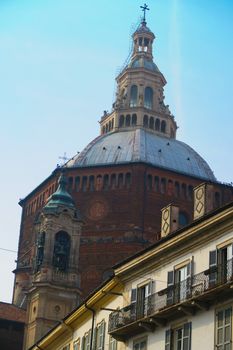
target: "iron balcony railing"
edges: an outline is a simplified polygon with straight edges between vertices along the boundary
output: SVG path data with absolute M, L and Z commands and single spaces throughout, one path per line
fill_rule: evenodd
M 233 259 L 232 259 L 223 264 L 219 264 L 215 267 L 212 267 L 198 274 L 192 276 L 184 280 L 158 292 L 153 294 L 139 302 L 134 302 L 123 308 L 111 313 L 109 317 L 109 332 L 111 332 L 141 319 L 153 316 L 156 313 L 172 306 L 176 304 L 181 303 L 189 299 L 197 297 L 214 288 L 222 285 L 233 280 Z

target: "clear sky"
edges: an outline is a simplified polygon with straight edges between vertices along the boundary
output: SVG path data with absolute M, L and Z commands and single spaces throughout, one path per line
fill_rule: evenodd
M 128 55 L 132 31 L 139 22 L 141 0 L 38 0 L 0 0 L 0 118 L 1 175 L 0 188 L 1 194 L 0 219 L 1 248 L 17 251 L 21 210 L 17 203 L 19 199 L 24 197 L 53 171 L 65 151 L 70 158 L 80 150 L 99 133 L 98 121 L 105 109 L 110 111 L 113 100 L 116 74 Z M 233 182 L 233 164 L 232 160 L 233 144 L 233 47 L 232 43 L 233 31 L 233 0 L 147 0 L 150 10 L 147 16 L 148 27 L 155 33 L 154 58 L 156 63 L 165 76 L 168 83 L 165 90 L 166 100 L 179 125 L 178 138 L 191 146 L 205 158 L 213 170 L 218 180 L 226 182 Z M 12 271 L 15 266 L 16 253 L 5 251 L 0 249 L 0 300 L 11 302 L 13 279 Z

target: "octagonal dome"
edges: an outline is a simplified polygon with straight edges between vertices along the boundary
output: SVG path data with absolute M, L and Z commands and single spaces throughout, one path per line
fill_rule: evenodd
M 74 157 L 66 163 L 65 167 L 84 167 L 110 165 L 133 163 L 143 162 L 157 167 L 200 178 L 204 180 L 216 181 L 214 174 L 205 160 L 189 146 L 183 142 L 168 138 L 159 136 L 149 131 L 142 128 L 120 131 L 102 135 L 93 140 L 82 152 Z

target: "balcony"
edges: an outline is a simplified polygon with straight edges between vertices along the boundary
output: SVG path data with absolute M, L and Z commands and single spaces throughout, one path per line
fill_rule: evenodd
M 207 310 L 221 295 L 221 300 L 225 300 L 232 296 L 233 280 L 233 258 L 224 264 L 220 264 L 214 267 L 197 274 L 158 292 L 153 294 L 139 302 L 132 303 L 122 309 L 112 312 L 109 317 L 109 333 L 116 339 L 120 341 L 124 341 L 131 336 L 146 331 L 153 331 L 158 327 L 165 326 L 168 320 L 170 321 L 186 315 L 193 315 L 199 310 Z

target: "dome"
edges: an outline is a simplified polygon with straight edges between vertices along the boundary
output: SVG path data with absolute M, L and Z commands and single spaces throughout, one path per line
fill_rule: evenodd
M 140 128 L 114 132 L 100 136 L 95 139 L 79 154 L 66 163 L 65 167 L 83 167 L 109 165 L 125 164 L 143 162 L 161 168 L 200 178 L 204 180 L 216 181 L 215 177 L 211 169 L 202 157 L 190 147 L 186 144 L 177 140 L 159 136 L 147 130 Z
M 150 60 L 145 57 L 137 57 L 131 61 L 127 68 L 144 68 L 153 71 L 159 72 L 159 70 L 155 63 L 151 60 Z

